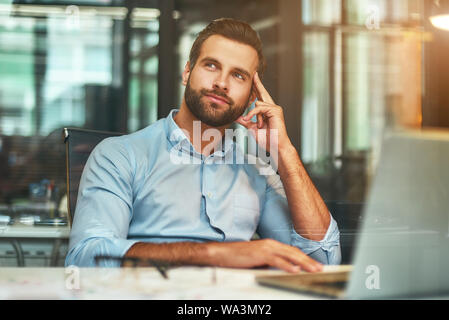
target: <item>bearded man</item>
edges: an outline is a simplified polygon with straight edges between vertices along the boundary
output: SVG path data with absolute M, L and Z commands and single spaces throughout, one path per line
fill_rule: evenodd
M 198 36 L 193 45 L 182 76 L 185 92 L 180 108 L 172 110 L 168 116 L 137 132 L 127 135 L 105 139 L 94 149 L 84 169 L 72 228 L 66 265 L 93 266 L 96 256 L 129 257 L 164 261 L 175 264 L 247 268 L 270 266 L 290 272 L 322 270 L 322 264 L 339 264 L 341 259 L 338 227 L 306 172 L 298 154 L 287 134 L 282 108 L 276 105 L 260 80 L 265 64 L 260 37 L 246 22 L 223 18 L 211 22 Z M 222 159 L 233 159 L 243 150 L 224 133 L 235 122 L 244 126 L 264 149 L 277 155 L 271 174 L 260 174 L 257 165 L 249 162 L 237 163 Z M 173 156 L 188 157 L 195 160 L 190 163 L 173 161 Z M 253 102 L 256 106 L 244 116 L 245 111 Z M 217 135 L 222 139 L 202 139 Z M 105 265 L 116 265 L 111 261 Z

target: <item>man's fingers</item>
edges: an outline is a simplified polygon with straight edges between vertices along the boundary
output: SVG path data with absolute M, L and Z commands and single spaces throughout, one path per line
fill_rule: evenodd
M 240 117 L 236 120 L 234 121 L 236 122 L 243 126 L 247 129 L 252 129 L 255 125 L 255 123 L 249 120 L 244 120 L 244 117 L 242 116 Z
M 292 254 L 290 253 L 286 255 L 280 254 L 270 259 L 269 263 L 274 267 L 279 268 L 288 272 L 298 272 L 302 269 L 308 272 L 317 272 L 322 271 L 322 266 L 318 263 L 309 257 L 305 255 L 302 258 L 298 253 Z
M 255 86 L 257 90 L 262 101 L 275 104 L 274 103 L 273 99 L 271 97 L 268 92 L 263 85 L 259 77 L 258 73 L 257 71 L 254 77 Z
M 257 126 L 259 129 L 263 127 L 263 118 L 261 114 L 257 114 Z M 256 108 L 260 106 L 260 103 L 257 103 L 256 101 L 254 109 L 255 108 Z
M 322 271 L 322 264 L 321 264 L 308 256 L 297 248 L 289 245 L 282 244 L 282 248 L 278 248 L 278 255 L 289 261 L 294 265 L 296 265 L 309 272 L 315 272 Z
M 307 271 L 313 272 L 316 271 L 322 271 L 322 264 L 316 261 L 297 248 L 292 246 L 289 246 L 289 251 L 288 256 L 294 263 L 299 265 L 305 269 Z
M 301 269 L 300 267 L 291 263 L 287 260 L 280 257 L 275 257 L 270 261 L 270 265 L 273 267 L 281 269 L 288 272 L 295 273 L 300 271 Z
M 298 251 L 293 254 L 289 254 L 288 257 L 292 262 L 293 263 L 298 265 L 303 269 L 306 271 L 311 272 L 315 272 L 322 271 L 322 265 L 305 254 L 299 251 L 299 248 Z
M 262 240 L 256 240 L 248 242 L 214 243 L 210 246 L 216 249 L 212 250 L 211 256 L 215 258 L 214 263 L 226 267 L 236 267 L 245 268 L 263 266 L 269 266 L 281 269 L 287 272 L 299 272 L 301 269 L 310 272 L 322 271 L 321 264 L 310 258 L 299 249 L 272 239 L 264 239 Z
M 250 102 L 250 104 L 257 102 L 257 101 L 261 101 L 261 98 L 259 93 L 255 85 L 255 83 L 253 83 L 252 87 L 251 91 L 252 89 L 252 95 L 253 93 L 256 98 L 254 101 Z
M 258 114 L 257 117 L 257 124 L 259 129 L 263 127 L 263 118 L 262 114 Z
M 267 106 L 260 105 L 256 107 L 248 112 L 248 114 L 243 118 L 248 121 L 249 120 L 254 116 L 260 114 L 264 113 L 269 112 L 269 107 Z

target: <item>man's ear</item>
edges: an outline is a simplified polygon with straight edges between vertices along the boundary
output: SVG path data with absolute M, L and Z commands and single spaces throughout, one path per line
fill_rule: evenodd
M 185 66 L 184 70 L 182 74 L 182 83 L 185 87 L 187 84 L 190 73 L 190 61 L 187 61 L 186 65 Z

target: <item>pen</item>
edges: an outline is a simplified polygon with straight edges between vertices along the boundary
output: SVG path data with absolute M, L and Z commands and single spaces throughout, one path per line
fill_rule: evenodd
M 144 259 L 133 257 L 122 257 L 102 255 L 98 255 L 94 257 L 96 265 L 97 266 L 99 266 L 99 262 L 102 260 L 111 260 L 121 262 L 122 267 L 123 266 L 128 262 L 132 262 L 132 267 L 136 267 L 140 264 L 146 265 L 150 265 L 156 268 L 157 270 L 161 275 L 164 279 L 168 279 L 168 276 L 166 270 L 167 270 L 167 266 L 163 265 L 163 263 L 150 259 Z
M 148 260 L 148 262 L 154 266 L 162 276 L 163 277 L 166 279 L 168 279 L 168 276 L 166 272 L 166 267 L 161 265 L 157 262 L 153 260 Z

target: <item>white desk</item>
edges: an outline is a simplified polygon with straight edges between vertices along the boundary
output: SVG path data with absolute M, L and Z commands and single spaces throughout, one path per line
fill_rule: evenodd
M 16 224 L 12 225 L 0 226 L 0 240 L 10 241 L 16 253 L 17 261 L 17 266 L 24 266 L 24 260 L 25 260 L 21 244 L 20 243 L 21 240 L 42 239 L 53 240 L 53 245 L 50 262 L 50 266 L 56 266 L 58 258 L 60 247 L 63 241 L 68 241 L 70 233 L 70 228 L 67 226 L 62 227 L 58 226 L 39 226 L 20 224 Z
M 5 299 L 131 299 L 212 300 L 259 300 L 324 299 L 316 296 L 275 289 L 258 285 L 255 281 L 255 276 L 265 274 L 280 274 L 285 272 L 274 270 L 260 270 L 234 269 L 203 267 L 180 267 L 167 270 L 169 279 L 165 279 L 153 268 L 44 268 L 0 268 L 0 300 Z M 325 266 L 325 271 L 341 270 L 349 266 Z
M 69 238 L 70 228 L 66 226 L 62 227 L 58 226 L 39 226 L 19 224 L 13 224 L 15 225 L 1 226 L 0 229 L 0 238 L 53 238 L 51 239 L 65 238 L 65 239 Z

